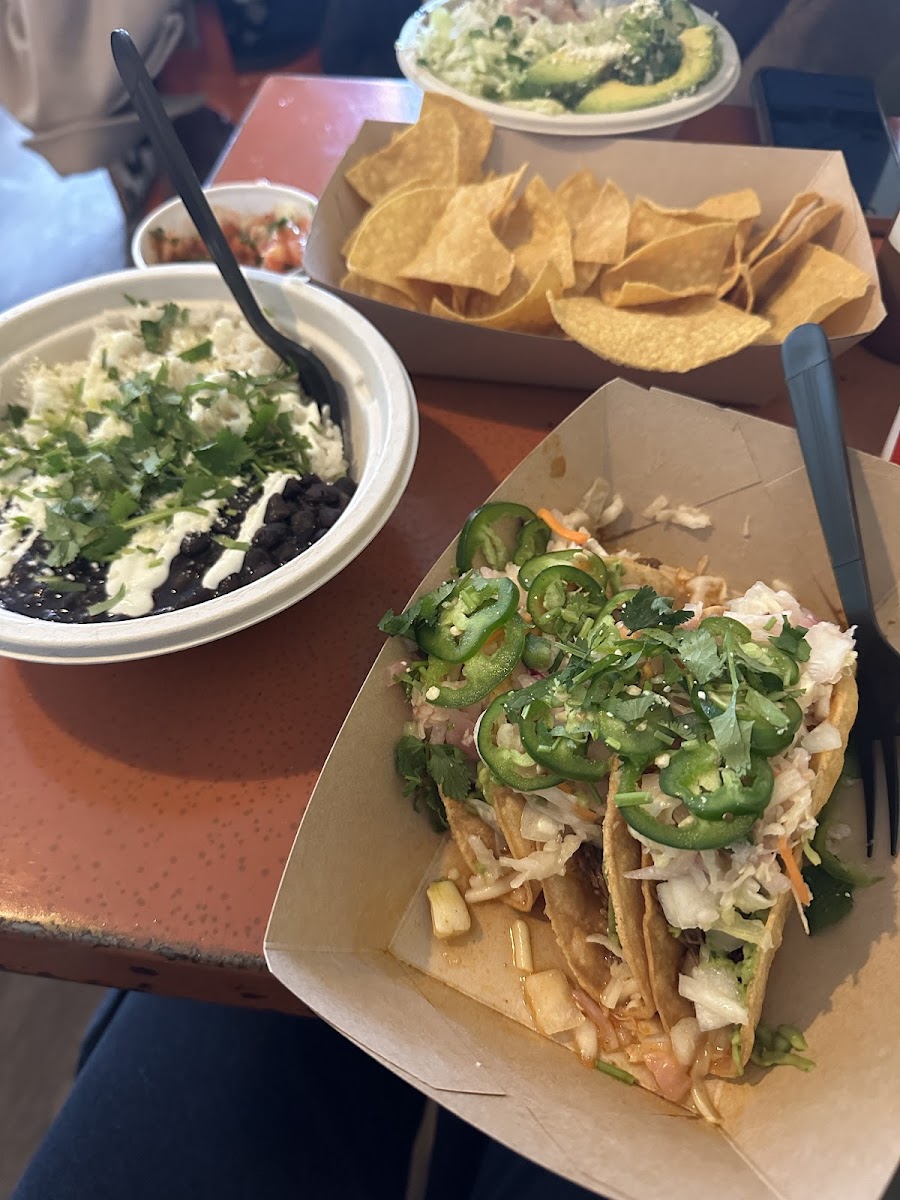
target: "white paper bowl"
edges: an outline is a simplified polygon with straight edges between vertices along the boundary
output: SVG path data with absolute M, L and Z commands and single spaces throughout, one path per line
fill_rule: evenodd
M 319 353 L 345 391 L 350 420 L 349 457 L 357 491 L 335 527 L 295 559 L 266 576 L 229 594 L 176 612 L 97 624 L 57 624 L 0 610 L 0 655 L 32 661 L 81 664 L 110 662 L 160 655 L 217 639 L 271 616 L 318 589 L 354 559 L 385 524 L 405 490 L 415 459 L 418 442 L 418 415 L 411 381 L 393 349 L 365 318 L 339 299 L 306 283 L 257 270 L 247 271 L 257 297 L 277 325 Z M 13 400 L 22 365 L 36 358 L 50 362 L 76 361 L 86 356 L 98 315 L 123 306 L 123 293 L 153 301 L 172 300 L 185 305 L 230 298 L 218 273 L 213 266 L 189 264 L 152 267 L 141 273 L 122 271 L 61 289 L 0 314 L 0 410 Z
M 309 193 L 289 186 L 257 181 L 214 185 L 204 189 L 204 193 L 214 211 L 230 212 L 242 216 L 262 215 L 284 207 L 293 215 L 311 222 L 317 206 L 317 198 Z M 154 209 L 137 226 L 131 239 L 131 257 L 135 266 L 140 269 L 159 265 L 150 232 L 160 227 L 169 233 L 185 236 L 197 232 L 180 198 L 173 198 Z
M 445 83 L 418 63 L 417 42 L 422 29 L 435 9 L 442 7 L 455 8 L 465 4 L 467 0 L 430 0 L 406 21 L 395 45 L 398 64 L 405 77 L 424 91 L 432 91 L 453 97 L 488 116 L 494 125 L 527 133 L 561 136 L 615 137 L 649 131 L 679 124 L 708 110 L 726 99 L 740 80 L 741 63 L 737 46 L 725 27 L 704 11 L 693 6 L 699 22 L 717 27 L 722 62 L 715 76 L 693 94 L 658 105 L 615 114 L 584 114 L 568 113 L 553 115 L 530 112 L 469 95 Z

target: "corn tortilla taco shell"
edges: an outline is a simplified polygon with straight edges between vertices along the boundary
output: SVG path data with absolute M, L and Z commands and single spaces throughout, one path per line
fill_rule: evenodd
M 667 1032 L 684 1016 L 694 1016 L 694 1006 L 678 993 L 678 978 L 684 953 L 683 944 L 669 933 L 667 921 L 652 882 L 644 881 L 644 932 L 654 1001 Z M 772 942 L 769 949 L 759 951 L 755 970 L 747 991 L 748 1020 L 741 1028 L 740 1053 L 741 1068 L 731 1059 L 717 1061 L 712 1068 L 712 1073 L 727 1078 L 738 1076 L 752 1053 L 756 1029 L 761 1015 L 768 978 L 775 954 L 781 942 L 785 921 L 795 902 L 793 893 L 789 891 L 780 895 L 769 912 L 765 927 Z M 842 769 L 848 738 L 857 713 L 858 695 L 855 677 L 848 674 L 833 687 L 828 720 L 837 728 L 842 740 L 842 748 L 818 753 L 811 757 L 810 765 L 815 774 L 812 790 L 811 811 L 816 816 L 831 795 Z M 799 864 L 799 849 L 796 855 Z
M 478 837 L 488 849 L 493 846 L 495 839 L 494 831 L 483 819 L 470 811 L 462 801 L 455 800 L 442 794 L 447 819 L 453 839 L 472 875 L 477 874 L 477 859 L 469 841 L 469 837 Z M 520 911 L 528 912 L 533 905 L 535 897 L 532 884 L 527 884 L 500 897 L 504 902 Z
M 611 965 L 617 957 L 604 945 L 586 940 L 591 935 L 608 936 L 608 905 L 603 895 L 596 889 L 583 847 L 566 863 L 566 873 L 546 879 L 543 885 L 545 909 L 557 941 L 572 975 L 580 988 L 595 1002 L 602 1004 L 602 995 L 611 979 Z
M 633 837 L 615 801 L 615 795 L 618 790 L 621 772 L 618 764 L 611 774 L 603 832 L 604 863 L 608 864 L 606 879 L 616 923 L 616 931 L 622 950 L 623 958 L 637 981 L 644 1004 L 643 1009 L 634 1009 L 634 1015 L 641 1018 L 653 1016 L 652 991 L 649 963 L 643 935 L 644 901 L 642 881 L 625 878 L 626 873 L 640 868 L 642 851 L 640 843 Z
M 510 851 L 510 856 L 519 859 L 524 858 L 538 848 L 535 843 L 523 837 L 521 830 L 521 819 L 525 806 L 525 802 L 522 796 L 508 788 L 500 786 L 492 789 L 493 806 L 502 832 Z M 541 883 L 528 881 L 515 891 L 530 898 L 527 909 L 522 906 L 524 911 L 530 911 L 541 890 Z

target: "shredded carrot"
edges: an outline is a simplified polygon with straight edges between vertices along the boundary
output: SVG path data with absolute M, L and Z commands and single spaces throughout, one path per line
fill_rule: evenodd
M 584 545 L 589 539 L 589 533 L 569 529 L 554 518 L 551 512 L 545 508 L 539 508 L 535 514 L 559 536 L 563 537 L 580 545 Z
M 813 896 L 788 845 L 786 837 L 782 836 L 777 843 L 778 852 L 784 863 L 787 875 L 792 889 L 800 904 L 807 905 L 812 901 Z

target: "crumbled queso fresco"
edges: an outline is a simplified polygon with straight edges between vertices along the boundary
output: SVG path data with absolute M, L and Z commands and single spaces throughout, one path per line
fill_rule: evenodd
M 225 305 L 181 307 L 173 303 L 150 306 L 136 304 L 102 316 L 86 360 L 72 363 L 26 365 L 13 394 L 0 394 L 0 605 L 42 619 L 72 622 L 134 617 L 177 609 L 230 592 L 290 561 L 333 526 L 353 496 L 340 431 L 300 390 L 295 372 L 259 341 L 235 310 Z

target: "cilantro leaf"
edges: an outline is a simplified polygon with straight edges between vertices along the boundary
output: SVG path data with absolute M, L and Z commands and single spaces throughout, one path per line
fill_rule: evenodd
M 417 624 L 432 624 L 435 620 L 441 604 L 457 586 L 458 581 L 450 580 L 420 598 L 401 614 L 395 614 L 391 609 L 379 620 L 378 629 L 389 636 L 412 636 L 412 631 Z
M 425 809 L 434 828 L 439 831 L 447 830 L 448 826 L 439 788 L 450 798 L 462 800 L 471 793 L 475 778 L 475 768 L 457 747 L 445 745 L 431 745 L 409 734 L 400 738 L 395 749 L 395 768 L 403 783 L 403 795 L 412 798 L 415 811 Z
M 724 667 L 724 659 L 714 638 L 707 629 L 701 629 L 682 631 L 678 651 L 678 655 L 688 670 L 692 673 L 699 684 L 704 684 L 719 675 Z
M 637 696 L 611 699 L 605 702 L 606 711 L 624 722 L 638 722 L 644 718 L 649 710 L 662 704 L 661 698 L 651 691 L 646 691 Z
M 140 333 L 147 350 L 153 353 L 162 353 L 168 346 L 170 334 L 179 317 L 180 308 L 176 304 L 169 302 L 164 305 L 162 315 L 155 321 L 148 319 L 142 319 L 140 323 Z
M 750 767 L 750 755 L 749 744 L 752 722 L 743 722 L 738 719 L 736 711 L 736 698 L 733 693 L 730 703 L 723 712 L 709 720 L 717 748 L 726 766 L 739 775 L 745 775 Z
M 12 428 L 16 429 L 20 428 L 27 418 L 29 414 L 27 409 L 23 406 L 15 404 L 11 404 L 6 407 L 5 417 Z
M 631 632 L 657 626 L 674 627 L 690 619 L 692 615 L 689 611 L 683 610 L 673 611 L 672 599 L 658 595 L 649 585 L 640 588 L 630 600 L 626 601 L 622 608 L 621 620 Z
M 787 653 L 799 663 L 808 661 L 810 654 L 810 646 L 806 638 L 807 629 L 793 626 L 792 627 L 786 615 L 783 620 L 783 628 L 777 637 L 770 636 L 768 640 L 771 644 Z
M 815 935 L 839 921 L 849 914 L 854 904 L 853 885 L 835 879 L 821 867 L 808 863 L 803 868 L 803 876 L 814 898 L 805 911 L 811 934 Z
M 177 358 L 188 363 L 194 363 L 208 359 L 212 356 L 213 344 L 211 340 L 208 339 L 200 343 L 179 353 Z
M 240 468 L 254 455 L 248 443 L 231 429 L 227 427 L 218 432 L 214 441 L 194 450 L 194 457 L 204 468 L 216 475 L 230 475 L 238 473 Z
M 444 795 L 457 800 L 463 800 L 469 795 L 474 777 L 474 771 L 470 762 L 459 748 L 444 744 L 437 744 L 429 747 L 428 754 L 428 766 L 429 774 Z

